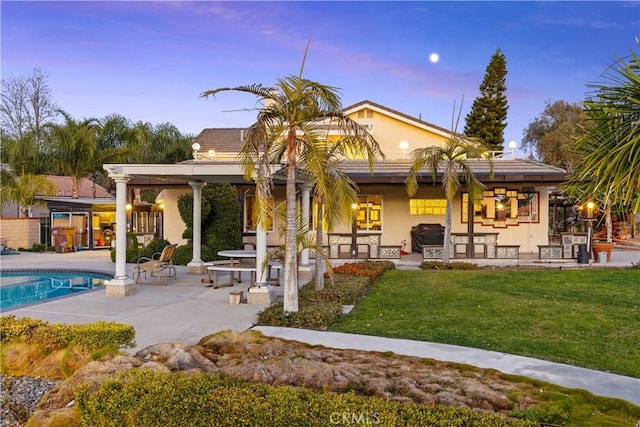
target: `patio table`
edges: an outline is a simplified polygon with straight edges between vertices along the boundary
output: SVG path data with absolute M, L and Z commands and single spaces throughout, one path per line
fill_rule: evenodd
M 255 259 L 257 255 L 256 250 L 223 250 L 218 252 L 218 256 L 229 258 L 229 264 L 233 267 L 236 263 L 240 263 L 241 259 Z M 238 271 L 238 278 L 237 282 L 241 284 L 242 276 L 242 271 Z M 230 271 L 231 277 L 231 284 L 234 280 L 235 272 L 234 271 Z

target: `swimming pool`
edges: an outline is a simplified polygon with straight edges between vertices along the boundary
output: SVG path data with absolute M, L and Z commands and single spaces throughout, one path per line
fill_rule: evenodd
M 5 310 L 72 295 L 94 289 L 102 285 L 114 276 L 107 274 L 81 270 L 46 269 L 48 270 L 8 270 L 0 272 L 0 309 Z

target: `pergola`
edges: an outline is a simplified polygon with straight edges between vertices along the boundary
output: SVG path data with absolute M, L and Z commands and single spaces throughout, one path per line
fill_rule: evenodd
M 178 186 L 190 186 L 193 190 L 194 205 L 193 210 L 193 252 L 192 259 L 187 265 L 187 272 L 202 274 L 205 270 L 205 264 L 201 258 L 201 197 L 202 187 L 207 183 L 247 184 L 241 165 L 235 161 L 205 160 L 191 160 L 175 164 L 105 164 L 103 167 L 116 184 L 116 254 L 114 278 L 107 283 L 106 294 L 110 296 L 125 296 L 133 294 L 135 290 L 135 284 L 132 278 L 127 275 L 126 266 L 126 227 L 118 226 L 126 223 L 127 186 L 168 188 Z M 267 231 L 258 229 L 256 233 L 256 266 L 262 266 L 266 257 L 267 243 Z M 310 186 L 303 185 L 301 190 L 302 206 L 302 215 L 309 218 Z M 256 284 L 266 284 L 265 272 L 262 268 L 257 268 Z M 308 266 L 309 262 L 308 250 L 301 254 L 300 267 Z M 285 166 L 278 164 L 273 166 L 271 173 L 275 174 Z

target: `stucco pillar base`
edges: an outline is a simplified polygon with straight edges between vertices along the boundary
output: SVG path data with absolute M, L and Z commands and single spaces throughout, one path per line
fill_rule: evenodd
M 207 272 L 206 266 L 203 261 L 197 262 L 192 262 L 194 261 L 187 263 L 186 270 L 187 274 L 196 274 L 201 275 Z
M 248 304 L 263 305 L 269 306 L 274 303 L 276 299 L 275 292 L 271 286 L 263 286 L 261 287 L 253 287 L 249 288 L 247 300 Z
M 298 280 L 309 281 L 312 279 L 313 276 L 310 265 L 300 265 L 298 268 Z
M 105 290 L 106 292 L 106 296 L 121 297 L 129 296 L 135 294 L 136 286 L 132 279 L 128 278 L 123 279 L 113 279 L 107 282 Z

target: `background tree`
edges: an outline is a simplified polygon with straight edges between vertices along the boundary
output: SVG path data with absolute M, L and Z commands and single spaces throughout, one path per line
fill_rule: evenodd
M 43 126 L 56 116 L 57 106 L 52 97 L 47 74 L 39 68 L 35 68 L 29 76 L 11 76 L 2 80 L 2 101 L 0 107 L 0 121 L 3 133 L 20 141 L 25 135 L 31 134 L 37 144 L 43 143 Z
M 0 151 L 3 164 L 8 165 L 12 174 L 18 176 L 25 174 L 40 174 L 48 172 L 47 158 L 36 143 L 32 134 L 28 133 L 19 139 L 3 134 L 1 140 Z
M 575 149 L 576 141 L 586 133 L 586 116 L 581 103 L 571 103 L 561 100 L 552 102 L 548 99 L 544 110 L 540 116 L 531 121 L 523 133 L 522 149 L 530 153 L 538 160 L 551 165 L 562 168 L 570 172 L 577 166 L 581 159 Z
M 617 59 L 605 72 L 603 82 L 588 85 L 596 90 L 585 102 L 585 111 L 589 125 L 589 130 L 577 143 L 576 148 L 583 161 L 571 176 L 566 191 L 581 194 L 586 198 L 592 197 L 599 201 L 607 216 L 607 240 L 611 241 L 611 230 L 610 211 L 614 207 L 621 211 L 637 213 L 640 209 L 640 57 L 636 51 L 631 50 L 630 56 Z
M 107 152 L 98 152 L 97 140 L 96 136 L 99 123 L 97 119 L 90 118 L 79 121 L 74 119 L 66 112 L 59 110 L 60 114 L 64 117 L 64 123 L 51 125 L 49 136 L 54 152 L 53 162 L 59 174 L 72 177 L 73 181 L 72 197 L 79 198 L 79 186 L 82 178 L 89 177 L 102 168 L 102 159 L 108 156 Z
M 486 69 L 484 78 L 480 86 L 480 95 L 474 101 L 470 111 L 466 117 L 466 122 L 464 132 L 468 137 L 476 138 L 491 151 L 503 151 L 504 131 L 507 124 L 506 120 L 508 107 L 506 93 L 506 78 L 507 72 L 506 59 L 501 50 L 497 49 L 493 55 Z
M 343 136 L 345 148 L 368 159 L 371 170 L 375 157 L 382 154 L 376 140 L 362 127 L 341 112 L 341 97 L 336 88 L 303 78 L 303 71 L 307 50 L 305 52 L 299 74 L 278 79 L 275 87 L 266 87 L 259 84 L 244 86 L 220 88 L 204 92 L 201 96 L 210 97 L 224 91 L 237 91 L 251 93 L 266 102 L 264 108 L 258 113 L 257 120 L 246 132 L 246 141 L 239 155 L 247 179 L 256 176 L 256 195 L 259 225 L 264 224 L 269 211 L 268 202 L 271 198 L 270 170 L 282 160 L 286 166 L 286 223 L 284 273 L 284 312 L 298 312 L 296 200 L 296 169 L 303 166 L 313 182 L 315 174 L 323 174 L 313 166 L 319 164 L 313 157 L 319 154 L 313 147 L 326 139 L 326 121 Z
M 32 217 L 32 207 L 35 205 L 42 206 L 46 206 L 46 202 L 38 196 L 56 195 L 57 187 L 43 175 L 23 174 L 19 176 L 3 175 L 0 190 L 0 201 L 3 206 L 11 202 L 17 203 L 19 208 L 19 217 Z

